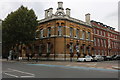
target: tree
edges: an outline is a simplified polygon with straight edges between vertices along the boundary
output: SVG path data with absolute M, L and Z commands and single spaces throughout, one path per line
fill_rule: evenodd
M 2 30 L 3 35 L 2 33 L 3 37 L 3 46 L 5 47 L 9 47 L 9 48 L 15 45 L 16 44 L 18 44 L 22 42 L 22 43 L 27 44 L 32 41 L 33 41 L 35 37 L 35 32 L 37 24 L 38 26 L 37 18 L 33 10 L 32 9 L 28 10 L 27 7 L 21 6 L 21 7 L 16 10 L 17 11 L 12 12 L 9 14 L 8 15 L 5 19 L 2 24 L 3 27 L 2 28 L 3 32 Z

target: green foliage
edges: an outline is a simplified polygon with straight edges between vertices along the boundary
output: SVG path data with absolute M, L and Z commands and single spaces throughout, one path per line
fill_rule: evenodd
M 16 44 L 19 44 L 20 42 L 24 43 L 28 43 L 34 40 L 35 35 L 35 31 L 37 24 L 38 26 L 37 18 L 33 10 L 32 9 L 28 10 L 27 7 L 21 6 L 20 8 L 13 12 L 12 12 L 9 14 L 8 15 L 5 19 L 2 24 L 3 28 L 2 26 L 3 40 L 3 45 L 12 46 Z

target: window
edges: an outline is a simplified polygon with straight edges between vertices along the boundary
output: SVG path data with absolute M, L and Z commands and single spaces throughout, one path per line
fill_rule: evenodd
M 98 50 L 98 55 L 100 55 L 100 50 Z
M 94 38 L 94 46 L 96 46 L 96 38 Z
M 36 31 L 35 34 L 35 39 L 38 39 L 40 34 L 39 31 Z
M 51 35 L 51 28 L 49 26 L 48 31 L 48 37 L 52 36 Z
M 70 37 L 73 37 L 73 29 L 74 28 L 70 27 Z
M 102 50 L 102 54 L 104 57 L 104 50 Z
M 96 55 L 96 50 L 94 50 L 94 55 Z
M 106 47 L 106 40 L 104 40 L 104 47 Z
M 108 36 L 110 36 L 110 33 L 108 33 Z
M 99 31 L 99 35 L 101 35 L 101 31 Z
M 42 53 L 42 49 L 41 48 L 42 44 L 40 44 L 39 47 L 39 53 Z
M 79 38 L 79 29 L 77 29 L 76 32 L 76 37 Z
M 58 26 L 58 36 L 61 36 L 62 34 L 62 26 Z
M 100 39 L 98 37 L 98 46 L 100 46 Z
M 102 32 L 101 30 L 101 35 L 103 35 Z
M 103 39 L 101 39 L 101 45 L 103 48 Z
M 43 29 L 41 29 L 40 32 L 40 38 L 43 38 Z
M 70 53 L 73 53 L 73 43 L 70 43 Z
M 83 30 L 82 35 L 83 40 L 85 40 L 85 30 L 84 32 Z
M 50 53 L 50 43 L 47 43 L 47 53 Z
M 97 34 L 99 34 L 99 30 L 97 30 Z
M 106 32 L 104 32 L 104 36 L 106 36 Z
M 94 29 L 94 33 L 96 34 L 96 29 Z
M 76 47 L 76 52 L 79 52 L 79 44 L 77 42 Z
M 114 41 L 113 44 L 113 49 L 115 46 L 114 45 Z
M 92 40 L 89 38 L 91 38 L 91 34 L 92 33 L 88 32 L 88 40 Z
M 83 45 L 83 53 L 86 54 L 86 47 L 87 46 Z

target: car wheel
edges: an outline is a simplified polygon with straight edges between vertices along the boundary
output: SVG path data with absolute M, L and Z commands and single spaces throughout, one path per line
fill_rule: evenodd
M 86 62 L 85 58 L 84 61 L 85 62 Z
M 91 59 L 91 62 L 93 62 L 93 59 Z
M 98 62 L 99 62 L 99 59 L 95 60 Z

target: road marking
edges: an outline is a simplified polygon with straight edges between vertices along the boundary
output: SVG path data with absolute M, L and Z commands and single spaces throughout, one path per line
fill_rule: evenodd
M 0 73 L 10 72 L 14 72 L 12 71 L 3 71 Z
M 18 76 L 7 73 L 3 73 L 9 76 L 15 77 L 18 78 Z
M 26 77 L 26 78 L 31 77 L 35 77 L 35 74 L 30 73 L 17 70 L 9 68 L 7 69 L 12 71 L 9 71 L 3 72 L 4 74 L 10 76 L 18 78 L 19 76 L 18 76 L 12 74 L 6 73 L 9 72 L 17 72 L 22 73 L 30 75 L 28 76 L 20 76 L 21 78 L 25 78 Z
M 34 74 L 30 73 L 17 70 L 9 68 L 8 69 L 13 71 L 22 73 L 32 75 L 32 76 L 36 74 Z
M 22 78 L 34 77 L 36 76 L 19 76 Z

